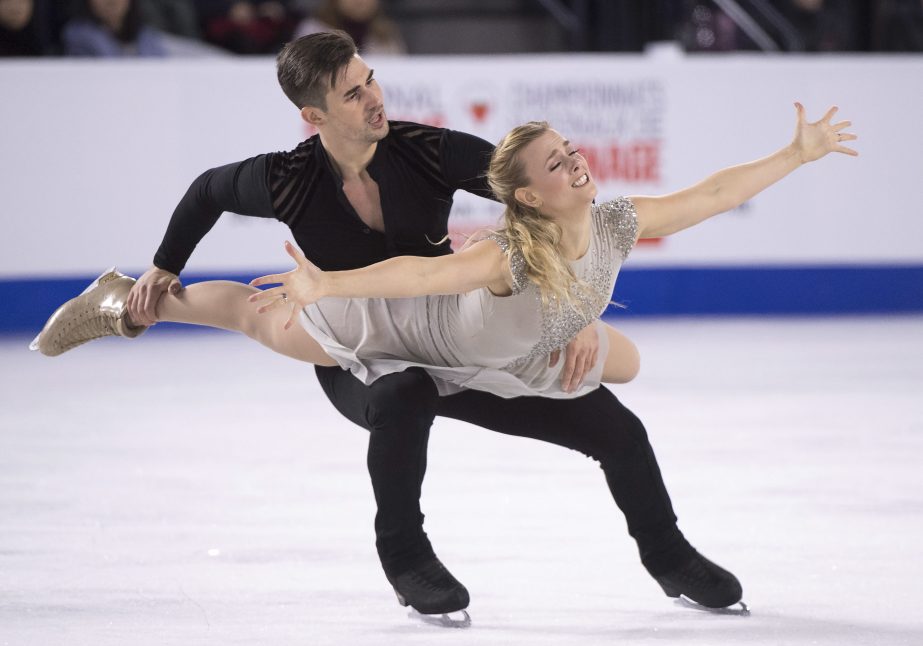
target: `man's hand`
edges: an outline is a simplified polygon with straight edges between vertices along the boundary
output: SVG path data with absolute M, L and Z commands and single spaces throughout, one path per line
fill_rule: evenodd
M 586 375 L 596 362 L 599 345 L 599 341 L 596 330 L 596 323 L 595 321 L 580 331 L 565 349 L 565 363 L 561 375 L 561 387 L 566 392 L 572 392 L 578 388 Z M 550 355 L 549 367 L 553 367 L 559 359 L 561 351 L 557 350 Z
M 183 287 L 177 275 L 154 266 L 145 272 L 137 281 L 130 291 L 127 300 L 127 308 L 132 324 L 140 326 L 150 326 L 156 324 L 156 306 L 161 296 L 168 290 L 175 295 L 182 291 Z

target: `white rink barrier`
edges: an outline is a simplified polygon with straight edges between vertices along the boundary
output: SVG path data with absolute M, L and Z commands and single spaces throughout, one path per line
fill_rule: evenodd
M 835 155 L 803 168 L 737 210 L 670 238 L 639 246 L 625 268 L 676 279 L 677 272 L 800 271 L 805 268 L 839 275 L 845 291 L 858 280 L 877 281 L 911 280 L 896 309 L 923 310 L 923 296 L 913 288 L 923 263 L 923 214 L 917 193 L 923 180 L 923 134 L 914 122 L 923 107 L 923 57 L 855 56 L 820 57 L 555 55 L 533 56 L 368 58 L 384 91 L 388 117 L 438 124 L 497 141 L 510 127 L 530 119 L 546 119 L 587 154 L 604 199 L 618 195 L 666 193 L 686 186 L 721 168 L 761 157 L 788 143 L 794 127 L 794 100 L 803 102 L 814 120 L 835 103 L 858 135 L 859 158 Z M 193 179 L 205 169 L 265 152 L 290 149 L 310 133 L 276 83 L 273 59 L 121 61 L 3 61 L 0 66 L 2 140 L 0 156 L 4 234 L 0 240 L 0 280 L 9 288 L 24 281 L 91 277 L 110 263 L 134 272 L 148 267 L 175 205 Z M 202 242 L 186 268 L 189 274 L 251 273 L 287 265 L 281 246 L 288 233 L 281 224 L 227 214 Z M 458 192 L 451 222 L 457 233 L 493 223 L 500 212 L 496 204 Z M 902 271 L 903 278 L 865 275 L 882 269 Z M 870 294 L 850 293 L 848 300 L 867 300 Z

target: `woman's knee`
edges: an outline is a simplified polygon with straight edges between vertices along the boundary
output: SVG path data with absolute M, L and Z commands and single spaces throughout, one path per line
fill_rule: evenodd
M 620 335 L 617 343 L 610 343 L 610 348 L 604 364 L 603 381 L 607 383 L 623 384 L 632 381 L 639 373 L 641 364 L 639 352 L 635 344 L 625 337 Z
M 640 354 L 636 346 L 632 343 L 630 349 L 620 364 L 621 368 L 621 372 L 619 376 L 621 380 L 615 383 L 627 383 L 633 380 L 639 374 L 641 365 Z

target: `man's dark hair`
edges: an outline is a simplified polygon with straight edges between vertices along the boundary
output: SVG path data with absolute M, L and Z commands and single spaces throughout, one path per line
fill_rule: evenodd
M 307 35 L 286 44 L 277 57 L 277 77 L 284 93 L 299 109 L 309 105 L 326 110 L 326 92 L 335 86 L 337 75 L 352 59 L 357 52 L 356 44 L 346 32 L 336 30 Z

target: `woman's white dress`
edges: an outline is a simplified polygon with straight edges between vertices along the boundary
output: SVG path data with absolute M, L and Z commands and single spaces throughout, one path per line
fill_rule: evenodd
M 488 391 L 502 397 L 535 396 L 562 398 L 582 396 L 599 386 L 609 341 L 599 318 L 608 305 L 620 267 L 632 249 L 638 232 L 634 204 L 626 197 L 592 206 L 592 232 L 588 250 L 581 259 L 570 263 L 576 276 L 592 287 L 592 295 L 579 298 L 582 314 L 570 308 L 543 307 L 537 286 L 526 278 L 523 257 L 515 253 L 509 258 L 516 285 L 511 296 L 497 297 L 484 288 L 461 294 L 394 299 L 372 298 L 325 298 L 304 308 L 301 314 L 302 325 L 338 363 L 368 385 L 383 375 L 418 367 L 425 369 L 433 378 L 441 395 L 450 394 L 466 388 Z M 577 391 L 566 394 L 559 385 L 564 359 L 549 367 L 550 352 L 564 347 L 578 332 L 595 320 L 600 343 L 598 359 Z M 487 236 L 508 253 L 508 242 L 498 234 Z

